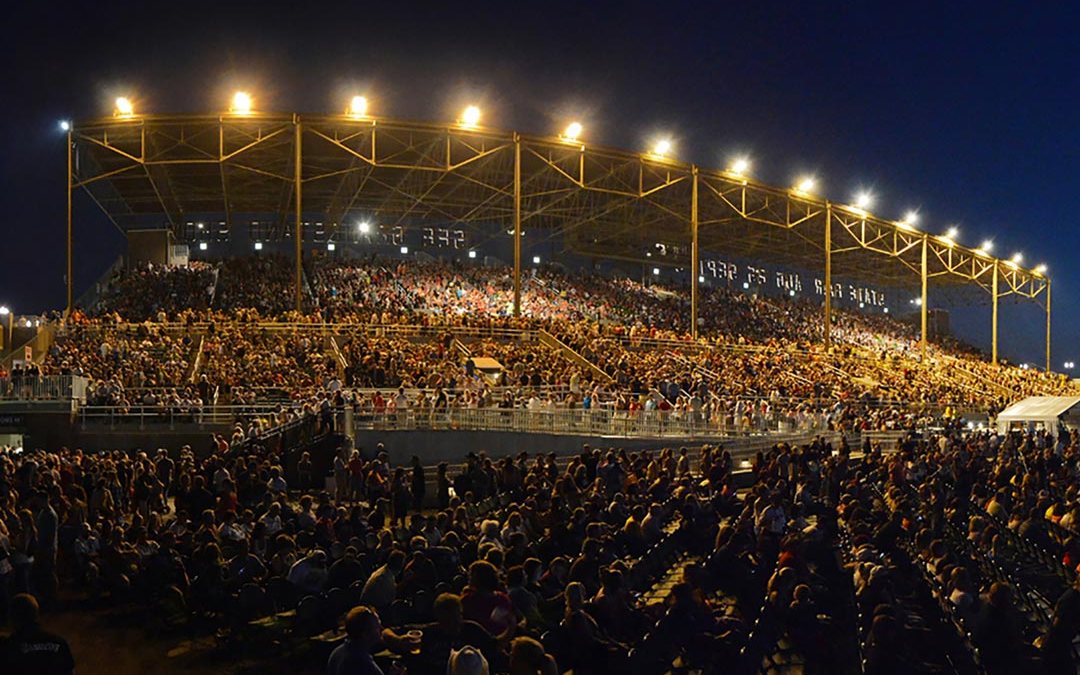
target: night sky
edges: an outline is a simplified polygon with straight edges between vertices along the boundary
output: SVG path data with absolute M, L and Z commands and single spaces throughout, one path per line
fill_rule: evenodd
M 659 131 L 673 136 L 677 158 L 720 167 L 736 154 L 751 156 L 755 178 L 785 186 L 804 171 L 817 174 L 822 195 L 844 202 L 862 188 L 874 190 L 878 215 L 898 219 L 909 207 L 921 210 L 920 228 L 936 233 L 957 224 L 961 242 L 972 247 L 990 237 L 999 256 L 1022 250 L 1026 264 L 1047 263 L 1053 283 L 1055 365 L 1080 358 L 1080 273 L 1072 264 L 1080 243 L 1074 215 L 1080 182 L 1080 55 L 1075 36 L 1080 10 L 1062 3 L 840 3 L 821 9 L 806 3 L 668 2 L 486 3 L 288 3 L 22 2 L 8 6 L 2 200 L 6 212 L 0 302 L 23 314 L 64 305 L 64 148 L 58 120 L 109 114 L 116 95 L 131 95 L 145 113 L 225 110 L 229 92 L 244 86 L 262 110 L 337 113 L 356 90 L 368 92 L 373 114 L 409 119 L 452 120 L 465 101 L 481 101 L 486 124 L 536 133 L 555 132 L 572 116 L 585 123 L 587 141 L 640 149 Z M 77 296 L 124 249 L 120 234 L 83 199 L 77 201 Z M 1003 307 L 1001 354 L 1042 362 L 1042 310 Z M 962 334 L 983 346 L 989 341 L 989 306 L 953 314 Z

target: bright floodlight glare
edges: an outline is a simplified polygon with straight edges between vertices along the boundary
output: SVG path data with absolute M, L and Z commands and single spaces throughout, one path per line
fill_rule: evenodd
M 855 204 L 856 207 L 862 209 L 867 209 L 873 204 L 873 196 L 868 192 L 861 192 L 856 195 Z
M 541 260 L 540 256 L 533 256 L 532 260 L 534 264 L 540 264 Z
M 988 239 L 983 241 L 980 247 L 980 251 L 981 250 L 988 253 L 993 249 L 993 241 Z
M 371 230 L 371 224 L 367 221 L 361 221 L 358 225 L 358 229 L 361 234 L 369 234 Z
M 363 96 L 357 95 L 352 97 L 349 108 L 349 114 L 358 117 L 362 117 L 367 114 L 368 104 L 367 99 Z
M 698 281 L 699 283 L 703 283 L 705 282 L 705 278 L 703 275 L 699 275 L 698 277 Z
M 199 250 L 200 250 L 204 251 L 208 249 L 208 245 L 207 242 L 200 242 L 199 245 Z
M 404 255 L 404 254 L 408 254 L 409 250 L 407 246 L 401 246 L 400 249 L 400 253 Z
M 332 242 L 328 242 L 327 245 L 327 250 L 331 252 L 335 251 L 336 247 L 336 244 Z
M 60 130 L 65 132 L 69 131 L 71 127 L 70 122 L 66 120 L 61 120 L 59 123 Z
M 471 259 L 475 259 L 477 256 L 477 254 L 475 250 L 470 250 L 468 253 L 468 257 Z
M 799 180 L 796 186 L 796 191 L 804 193 L 810 193 L 814 189 L 816 182 L 814 178 L 808 176 Z
M 0 315 L 6 316 L 10 313 L 10 309 L 6 306 L 0 306 Z
M 956 239 L 959 233 L 958 227 L 953 226 L 948 229 L 946 233 L 946 237 L 950 239 Z
M 735 158 L 732 162 L 729 168 L 729 172 L 736 175 L 745 175 L 750 167 L 749 159 L 744 158 Z
M 654 267 L 652 271 L 652 272 L 654 276 L 658 276 L 660 274 L 660 270 L 661 269 Z
M 904 215 L 903 223 L 910 226 L 916 224 L 919 216 L 917 211 L 910 210 Z
M 668 139 L 661 139 L 654 144 L 653 153 L 655 155 L 661 157 L 665 156 L 671 149 L 671 141 Z
M 249 114 L 252 109 L 252 99 L 250 95 L 243 91 L 237 91 L 232 98 L 231 112 L 238 114 Z
M 1011 261 L 1014 263 L 1018 264 L 1022 262 L 1023 261 L 1023 257 L 1022 253 L 1018 252 L 1016 252 L 1012 257 Z
M 1036 273 L 1041 275 L 1046 273 L 1048 268 L 1046 264 L 1039 264 L 1033 269 Z
M 563 137 L 567 140 L 574 141 L 578 140 L 583 130 L 582 126 L 578 121 L 574 121 L 567 126 L 563 133 Z
M 254 247 L 255 250 L 262 250 L 263 246 L 262 242 L 255 242 Z
M 121 96 L 115 99 L 115 114 L 119 116 L 131 116 L 134 112 L 133 104 L 130 99 Z
M 479 108 L 475 105 L 469 105 L 463 112 L 461 120 L 462 126 L 469 127 L 473 127 L 477 126 L 480 120 L 481 112 Z

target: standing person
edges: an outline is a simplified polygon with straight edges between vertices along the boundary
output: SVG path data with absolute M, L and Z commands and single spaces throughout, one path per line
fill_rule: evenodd
M 339 503 L 345 500 L 349 490 L 346 454 L 347 450 L 343 446 L 335 456 L 333 464 L 333 473 L 335 481 L 335 491 L 336 499 Z
M 446 462 L 440 462 L 437 467 L 437 500 L 439 510 L 444 510 L 449 507 L 450 499 L 450 481 L 448 475 L 448 466 Z
M 34 596 L 27 594 L 18 594 L 11 599 L 10 618 L 13 629 L 11 636 L 0 647 L 0 659 L 5 675 L 74 675 L 74 660 L 68 643 L 61 637 L 46 631 L 39 626 L 39 606 Z
M 32 573 L 34 586 L 47 605 L 51 605 L 56 599 L 58 584 L 56 568 L 59 523 L 57 514 L 50 504 L 48 492 L 41 490 L 36 493 L 35 504 L 37 508 L 36 521 L 37 536 Z
M 426 474 L 418 456 L 414 455 L 412 459 L 411 485 L 413 510 L 418 513 L 422 511 L 426 490 Z

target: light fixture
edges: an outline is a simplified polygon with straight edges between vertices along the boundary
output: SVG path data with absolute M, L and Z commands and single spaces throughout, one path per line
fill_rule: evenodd
M 789 289 L 789 294 L 791 297 L 795 297 L 796 293 L 797 292 L 793 289 L 791 289 L 790 291 Z
M 468 128 L 476 127 L 480 121 L 481 113 L 480 109 L 475 105 L 469 105 L 464 110 L 460 122 L 461 126 Z
M 61 120 L 59 123 L 59 127 L 61 131 L 66 132 L 71 129 L 71 125 L 69 121 L 65 120 Z
M 796 184 L 795 191 L 799 193 L 809 194 L 814 188 L 816 184 L 816 179 L 810 176 L 807 176 L 800 179 Z
M 408 254 L 409 250 L 407 246 L 401 246 L 400 249 L 400 253 L 403 255 Z
M 254 250 L 259 251 L 263 249 L 263 243 L 261 242 L 255 242 L 254 245 Z
M 705 282 L 705 278 L 703 275 L 699 275 L 698 278 L 698 283 L 703 283 Z
M 540 264 L 541 260 L 541 257 L 537 255 L 538 256 L 533 256 L 532 261 L 535 264 Z
M 0 306 L 0 316 L 6 316 L 10 313 L 10 309 L 6 306 Z
M 988 253 L 992 251 L 993 247 L 993 241 L 988 239 L 983 241 L 980 247 L 980 250 Z
M 865 308 L 865 303 L 861 302 L 859 304 L 859 308 L 861 309 Z
M 579 138 L 583 130 L 581 123 L 574 121 L 567 126 L 562 135 L 563 139 L 570 141 L 577 141 Z
M 889 313 L 889 309 L 888 307 L 884 307 L 883 310 L 884 313 L 887 314 Z
M 366 97 L 360 95 L 352 96 L 349 107 L 348 114 L 354 117 L 363 117 L 367 115 L 368 103 Z
M 660 269 L 656 267 L 654 267 L 652 271 L 652 272 L 654 276 L 658 276 L 660 273 Z
M 651 153 L 658 157 L 664 157 L 671 149 L 671 141 L 668 139 L 660 139 L 655 144 Z
M 1015 264 L 1020 264 L 1023 260 L 1023 255 L 1019 252 L 1015 252 L 1010 261 Z
M 1046 264 L 1041 263 L 1034 268 L 1034 271 L 1036 274 L 1043 275 L 1047 272 L 1048 268 Z
M 364 235 L 369 234 L 371 230 L 371 226 L 370 222 L 365 220 L 358 223 L 358 229 L 359 233 Z
M 748 290 L 750 287 L 750 286 L 749 282 L 744 282 L 743 285 L 744 290 Z
M 748 159 L 744 157 L 733 159 L 729 167 L 729 173 L 739 176 L 744 176 L 748 171 L 750 167 L 750 163 Z
M 199 250 L 204 251 L 208 250 L 208 246 L 207 242 L 200 242 L 199 245 Z
M 252 98 L 247 92 L 241 91 L 237 91 L 232 98 L 230 112 L 237 114 L 249 114 L 252 110 Z
M 855 206 L 860 209 L 867 209 L 873 204 L 873 196 L 868 192 L 864 191 L 857 194 L 855 200 Z
M 114 115 L 120 117 L 126 117 L 134 114 L 134 109 L 132 101 L 129 98 L 121 96 L 116 98 L 115 101 Z
M 328 242 L 327 245 L 327 250 L 331 252 L 335 251 L 336 249 L 336 244 L 333 242 Z
M 204 229 L 204 224 L 200 222 L 198 223 L 196 223 L 197 230 L 198 229 L 200 230 Z
M 945 236 L 949 239 L 954 240 L 958 237 L 959 231 L 956 226 L 950 226 L 946 232 Z
M 470 259 L 474 259 L 477 257 L 477 253 L 475 250 L 472 250 L 468 251 L 468 256 Z

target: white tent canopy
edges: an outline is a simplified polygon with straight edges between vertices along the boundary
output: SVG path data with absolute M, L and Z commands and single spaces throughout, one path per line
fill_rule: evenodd
M 1059 421 L 1074 427 L 1080 412 L 1077 408 L 1080 403 L 1080 397 L 1054 396 L 1036 396 L 1024 399 L 1010 406 L 997 415 L 996 424 L 999 433 L 1003 433 L 1012 428 L 1021 427 L 1027 429 L 1035 429 L 1041 426 L 1052 434 L 1057 436 Z

